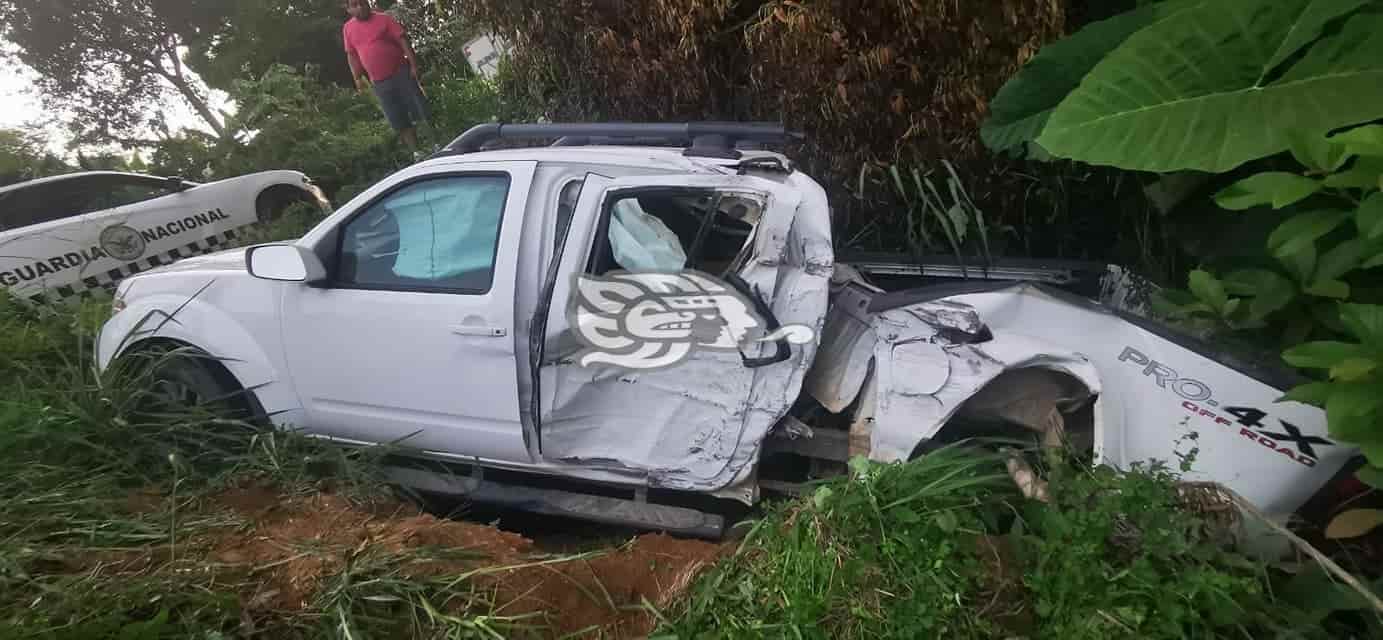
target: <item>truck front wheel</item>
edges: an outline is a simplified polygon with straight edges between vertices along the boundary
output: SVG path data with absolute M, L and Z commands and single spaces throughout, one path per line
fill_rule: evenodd
M 216 358 L 194 347 L 172 344 L 157 344 L 143 348 L 125 357 L 133 375 L 136 411 L 144 417 L 161 420 L 194 418 L 201 414 L 206 417 L 236 420 L 250 420 L 255 416 L 253 400 Z

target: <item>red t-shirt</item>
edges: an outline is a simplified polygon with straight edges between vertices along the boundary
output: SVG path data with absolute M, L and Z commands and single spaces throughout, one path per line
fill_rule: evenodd
M 377 82 L 392 77 L 405 60 L 402 42 L 404 31 L 401 25 L 390 15 L 380 12 L 374 12 L 369 19 L 362 21 L 352 17 L 343 26 L 343 38 L 346 52 L 356 52 L 370 80 Z

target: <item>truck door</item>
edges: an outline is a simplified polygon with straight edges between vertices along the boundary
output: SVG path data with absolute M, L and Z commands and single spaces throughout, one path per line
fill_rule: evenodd
M 804 202 L 804 190 L 762 178 L 746 176 L 674 176 L 613 179 L 588 175 L 547 284 L 550 309 L 539 310 L 533 347 L 538 365 L 531 402 L 542 457 L 549 462 L 645 474 L 650 485 L 689 490 L 717 490 L 743 478 L 752 468 L 760 441 L 797 397 L 803 371 L 814 353 L 815 343 L 793 344 L 786 340 L 753 341 L 771 332 L 771 326 L 801 324 L 814 329 L 824 316 L 830 270 L 829 230 L 800 235 L 793 225 Z M 746 333 L 727 350 L 703 347 L 722 331 Z M 826 221 L 824 197 L 807 203 Z M 640 282 L 651 287 L 638 304 L 631 301 Z M 743 327 L 745 310 L 756 326 Z
M 352 440 L 380 443 L 397 442 L 402 446 L 499 461 L 532 462 L 525 444 L 518 408 L 514 314 L 517 254 L 524 213 L 536 165 L 530 162 L 473 163 L 464 170 L 406 175 L 361 205 L 338 227 L 339 248 L 332 281 L 323 287 L 286 287 L 283 305 L 284 341 L 290 369 L 311 431 Z

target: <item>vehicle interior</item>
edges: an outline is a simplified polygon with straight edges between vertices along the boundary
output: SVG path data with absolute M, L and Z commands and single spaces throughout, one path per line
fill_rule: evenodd
M 500 225 L 508 186 L 508 178 L 488 176 L 466 176 L 436 179 L 410 185 L 387 196 L 346 224 L 342 237 L 338 283 L 370 288 L 443 290 L 474 293 L 488 291 L 491 283 Z
M 709 190 L 677 189 L 651 191 L 620 199 L 610 205 L 602 218 L 603 235 L 599 236 L 588 271 L 598 276 L 617 270 L 669 270 L 694 269 L 720 277 L 738 268 L 751 250 L 750 239 L 763 211 L 763 203 L 748 195 Z

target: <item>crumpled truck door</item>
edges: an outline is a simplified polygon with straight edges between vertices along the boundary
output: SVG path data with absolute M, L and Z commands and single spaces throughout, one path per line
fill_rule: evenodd
M 696 349 L 674 366 L 640 369 L 603 361 L 583 363 L 570 348 L 569 302 L 581 293 L 575 275 L 601 275 L 600 261 L 611 259 L 609 225 L 616 204 L 627 197 L 654 204 L 658 194 L 698 193 L 759 203 L 761 208 L 738 256 L 729 265 L 725 280 L 736 275 L 746 290 L 782 325 L 799 324 L 817 330 L 825 316 L 831 269 L 829 218 L 824 191 L 809 180 L 784 175 L 775 180 L 747 175 L 677 175 L 612 179 L 588 174 L 564 242 L 547 276 L 548 308 L 538 310 L 532 339 L 537 373 L 528 392 L 542 458 L 549 462 L 644 475 L 649 486 L 710 492 L 729 490 L 744 501 L 752 499 L 751 475 L 762 440 L 798 397 L 802 377 L 814 357 L 815 344 L 790 345 L 786 359 L 753 366 L 749 362 L 782 353 L 775 342 L 752 344 L 739 352 Z M 652 355 L 666 353 L 652 336 L 638 336 Z M 679 230 L 693 260 L 703 240 L 688 238 Z M 723 294 L 707 289 L 707 298 Z

